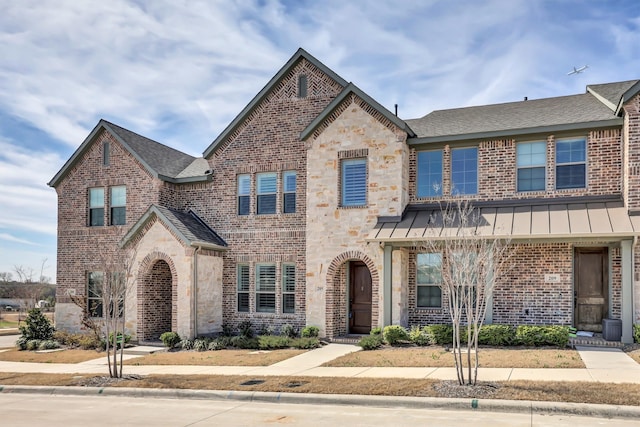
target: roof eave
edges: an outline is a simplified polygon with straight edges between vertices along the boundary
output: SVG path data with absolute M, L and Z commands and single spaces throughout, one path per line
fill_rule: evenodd
M 618 240 L 631 239 L 637 236 L 640 236 L 640 232 L 614 232 L 612 233 L 587 233 L 565 234 L 550 234 L 528 235 L 494 235 L 486 236 L 482 235 L 474 236 L 438 236 L 429 234 L 420 238 L 415 238 L 411 239 L 405 238 L 392 238 L 394 237 L 380 238 L 369 237 L 364 240 L 370 242 L 396 244 L 414 246 L 425 240 L 434 241 L 439 241 L 469 239 L 474 240 L 486 239 L 493 240 L 508 240 L 514 243 L 521 243 L 531 241 L 558 241 L 589 240 L 593 241 L 600 240 Z
M 208 250 L 221 251 L 226 251 L 229 249 L 228 247 L 202 241 L 194 241 L 189 245 L 192 247 L 200 248 Z
M 622 95 L 615 111 L 615 115 L 620 115 L 623 107 L 628 101 L 640 92 L 640 81 L 638 81 Z
M 212 174 L 206 175 L 190 177 L 175 178 L 164 175 L 158 174 L 156 177 L 163 181 L 175 184 L 183 184 L 188 183 L 205 182 L 212 181 Z
M 351 92 L 359 97 L 399 128 L 405 132 L 411 137 L 415 137 L 416 135 L 406 122 L 392 113 L 355 85 L 350 82 L 336 98 L 330 102 L 327 106 L 300 134 L 300 139 L 303 141 L 307 139 L 345 99 Z
M 207 159 L 214 153 L 219 144 L 227 138 L 262 101 L 274 86 L 280 82 L 286 75 L 291 68 L 297 64 L 300 60 L 305 59 L 318 68 L 343 87 L 347 85 L 346 81 L 310 54 L 300 47 L 291 58 L 236 117 L 210 145 L 203 153 L 203 157 Z
M 554 125 L 526 128 L 462 134 L 411 138 L 406 141 L 410 145 L 415 145 L 436 143 L 475 140 L 504 137 L 540 134 L 555 132 L 585 130 L 617 127 L 623 125 L 623 120 L 618 117 L 612 119 L 597 121 Z

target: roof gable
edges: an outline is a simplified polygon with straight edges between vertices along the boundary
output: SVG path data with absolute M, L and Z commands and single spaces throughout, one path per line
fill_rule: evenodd
M 288 72 L 296 66 L 303 59 L 309 62 L 343 87 L 347 85 L 346 81 L 303 49 L 299 49 L 265 86 L 235 118 L 224 130 L 205 150 L 203 154 L 204 158 L 209 158 L 216 150 L 251 114 L 266 98 L 271 91 L 287 76 Z
M 613 111 L 615 111 L 621 98 L 638 80 L 634 80 L 632 81 L 628 81 L 612 83 L 592 85 L 587 85 L 587 92 L 592 94 Z
M 106 131 L 114 137 L 145 169 L 151 176 L 167 181 L 178 182 L 180 174 L 189 166 L 193 164 L 196 158 L 160 143 L 145 137 L 102 119 L 101 119 L 88 136 L 47 185 L 55 188 L 71 169 L 81 160 L 83 156 L 90 148 L 102 131 Z M 204 180 L 209 178 L 204 172 L 199 176 Z
M 330 116 L 351 94 L 361 99 L 383 117 L 405 132 L 411 137 L 416 136 L 412 129 L 407 124 L 407 123 L 393 114 L 372 98 L 352 83 L 349 83 L 344 89 L 306 128 L 301 132 L 300 139 L 305 140 L 313 133 L 322 126 L 324 122 L 328 120 Z
M 123 247 L 133 240 L 139 233 L 144 232 L 144 228 L 152 219 L 156 218 L 172 232 L 185 246 L 194 247 L 200 247 L 213 250 L 227 250 L 227 244 L 220 236 L 192 211 L 184 212 L 156 205 L 151 205 L 145 214 L 136 222 L 122 239 L 120 245 Z

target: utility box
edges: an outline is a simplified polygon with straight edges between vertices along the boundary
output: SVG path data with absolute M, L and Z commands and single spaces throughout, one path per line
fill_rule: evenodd
M 603 323 L 602 334 L 604 339 L 608 341 L 621 341 L 622 331 L 622 325 L 620 319 L 610 319 L 604 318 Z

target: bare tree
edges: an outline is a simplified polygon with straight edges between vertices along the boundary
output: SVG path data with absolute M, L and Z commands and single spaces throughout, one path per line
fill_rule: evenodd
M 431 217 L 432 236 L 417 246 L 431 253 L 442 253 L 441 272 L 441 284 L 442 294 L 447 296 L 448 307 L 453 329 L 453 352 L 459 385 L 475 385 L 477 381 L 478 367 L 478 334 L 485 319 L 488 301 L 492 298 L 495 282 L 510 266 L 510 256 L 514 249 L 509 240 L 495 238 L 481 234 L 482 218 L 469 201 L 461 201 L 442 206 L 439 213 Z M 466 351 L 462 349 L 463 337 L 466 337 Z M 468 371 L 465 377 L 465 365 Z
M 44 275 L 44 271 L 47 265 L 47 260 L 46 258 L 42 260 L 38 276 L 32 267 L 28 267 L 21 265 L 14 265 L 14 271 L 17 277 L 17 281 L 20 282 L 20 286 L 18 290 L 18 297 L 27 301 L 28 308 L 35 307 L 37 302 L 40 298 L 49 284 L 50 278 Z

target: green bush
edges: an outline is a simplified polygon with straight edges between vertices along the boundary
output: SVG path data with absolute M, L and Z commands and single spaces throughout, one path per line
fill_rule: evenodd
M 527 346 L 544 346 L 549 345 L 556 346 L 561 348 L 566 347 L 569 342 L 569 328 L 565 326 L 559 326 L 555 325 L 547 326 L 521 325 L 516 328 L 516 343 Z
M 410 341 L 416 345 L 421 346 L 427 346 L 433 344 L 433 336 L 428 333 L 425 329 L 418 326 L 414 324 L 409 332 L 409 337 Z
M 43 340 L 33 339 L 32 340 L 28 340 L 26 343 L 26 350 L 32 351 L 40 349 L 39 348 L 40 344 L 42 341 Z
M 290 338 L 295 338 L 298 336 L 298 332 L 296 328 L 293 326 L 289 324 L 285 324 L 281 326 L 281 329 L 280 334 L 284 336 L 286 336 Z
M 390 325 L 383 328 L 383 337 L 385 342 L 390 345 L 395 345 L 399 344 L 403 342 L 409 341 L 409 335 L 406 329 L 399 325 Z
M 382 328 L 380 327 L 374 327 L 376 328 L 372 328 L 370 332 L 370 335 L 381 335 L 382 333 Z
M 207 350 L 211 351 L 215 351 L 222 350 L 226 348 L 226 344 L 224 346 L 221 340 L 216 339 L 208 343 Z
M 231 338 L 231 346 L 241 349 L 259 349 L 259 343 L 258 339 L 254 337 L 253 338 L 249 338 L 239 335 L 241 336 L 236 336 Z
M 60 347 L 60 345 L 57 341 L 53 340 L 43 340 L 45 341 L 41 341 L 38 347 L 39 350 L 45 350 L 56 349 Z
M 252 323 L 250 320 L 246 320 L 239 323 L 238 328 L 240 335 L 246 338 L 251 338 L 254 336 L 254 332 Z
M 480 330 L 478 336 L 478 344 L 482 345 L 499 346 L 509 346 L 516 342 L 516 332 L 514 327 L 507 325 L 493 325 L 483 325 Z
M 275 330 L 273 326 L 271 325 L 269 325 L 263 324 L 260 328 L 258 335 L 274 335 Z
M 286 336 L 281 336 L 265 335 L 258 337 L 258 342 L 259 348 L 265 350 L 286 348 L 290 347 L 291 339 Z
M 15 344 L 18 349 L 22 351 L 26 350 L 27 348 L 27 344 L 28 340 L 24 337 L 22 336 L 17 339 Z
M 359 346 L 363 348 L 363 350 L 374 350 L 380 348 L 383 344 L 381 335 L 370 335 L 362 337 L 358 343 Z
M 297 338 L 291 340 L 290 346 L 297 349 L 314 349 L 320 347 L 320 341 L 315 337 L 303 337 L 301 338 Z
M 313 338 L 318 337 L 319 333 L 319 328 L 315 326 L 307 326 L 301 330 L 301 336 L 304 338 Z
M 444 324 L 436 324 L 430 325 L 424 327 L 425 332 L 426 332 L 432 336 L 436 344 L 441 345 L 451 345 L 453 342 L 453 326 Z
M 223 323 L 222 326 L 222 330 L 221 332 L 222 336 L 228 337 L 232 337 L 234 335 L 232 326 L 226 323 Z
M 633 326 L 633 330 L 634 340 L 636 343 L 640 343 L 640 324 L 634 324 Z
M 193 341 L 193 349 L 200 352 L 205 351 L 207 350 L 209 342 L 209 340 L 205 338 L 198 338 Z
M 222 349 L 227 348 L 232 346 L 232 337 L 224 336 L 218 336 L 214 341 L 218 343 L 217 345 Z
M 55 330 L 50 321 L 37 307 L 28 311 L 28 315 L 25 320 L 25 324 L 19 328 L 21 334 L 28 340 L 50 340 L 53 338 L 53 334 Z
M 119 332 L 117 335 L 117 347 L 120 348 L 120 347 L 123 343 L 122 336 Z M 130 341 L 131 340 L 131 336 L 127 334 L 124 334 L 124 343 L 125 347 Z M 109 341 L 110 347 L 113 342 L 114 334 L 112 331 L 109 335 Z
M 180 341 L 179 345 L 182 350 L 189 350 L 193 349 L 193 341 L 188 339 L 184 339 Z
M 160 339 L 163 343 L 166 348 L 171 349 L 175 347 L 180 343 L 181 339 L 178 333 L 174 332 L 166 332 L 160 335 Z
M 102 341 L 92 334 L 82 334 L 78 339 L 78 345 L 81 349 L 86 350 L 90 350 L 94 349 L 101 350 L 103 349 L 103 345 Z

